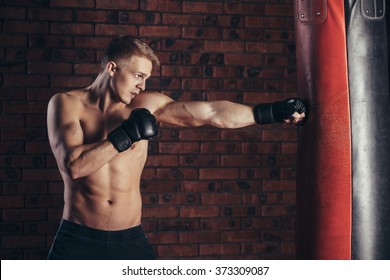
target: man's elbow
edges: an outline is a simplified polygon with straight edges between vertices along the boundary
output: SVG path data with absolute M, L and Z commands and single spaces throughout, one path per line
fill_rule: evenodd
M 80 161 L 76 159 L 75 160 L 71 160 L 70 157 L 67 161 L 66 159 L 65 166 L 66 172 L 71 179 L 74 180 L 78 179 L 85 176 L 84 174 L 85 172 L 84 168 L 82 164 L 80 164 Z

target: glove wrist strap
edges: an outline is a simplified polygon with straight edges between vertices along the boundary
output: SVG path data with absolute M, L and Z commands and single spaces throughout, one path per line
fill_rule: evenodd
M 270 124 L 275 122 L 275 120 L 273 117 L 272 108 L 272 104 L 268 103 L 264 103 L 266 104 L 259 104 L 255 106 L 253 112 L 256 123 L 261 124 Z
M 119 127 L 114 130 L 108 134 L 107 138 L 109 142 L 111 142 L 113 145 L 118 151 L 118 152 L 122 152 L 130 148 L 132 144 L 131 140 L 125 131 L 120 125 Z

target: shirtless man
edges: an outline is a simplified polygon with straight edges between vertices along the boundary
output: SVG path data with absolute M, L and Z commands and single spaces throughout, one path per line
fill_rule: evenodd
M 104 54 L 99 75 L 89 87 L 57 94 L 52 97 L 49 103 L 47 120 L 49 141 L 64 182 L 64 206 L 61 224 L 49 253 L 48 259 L 155 259 L 154 252 L 147 239 L 141 225 L 141 213 L 142 205 L 140 189 L 141 174 L 147 157 L 148 140 L 157 134 L 157 121 L 180 126 L 195 126 L 210 125 L 222 128 L 240 128 L 258 123 L 287 122 L 298 123 L 304 119 L 306 110 L 305 105 L 300 99 L 294 98 L 279 102 L 258 105 L 253 107 L 226 101 L 202 102 L 176 102 L 164 94 L 158 93 L 144 93 L 146 80 L 151 76 L 153 65 L 159 65 L 158 59 L 149 46 L 140 40 L 129 36 L 122 36 L 113 39 Z

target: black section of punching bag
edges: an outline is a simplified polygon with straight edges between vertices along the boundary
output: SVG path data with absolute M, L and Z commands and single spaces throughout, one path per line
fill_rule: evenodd
M 385 0 L 345 0 L 349 84 L 350 94 L 352 138 L 352 191 L 353 195 L 352 206 L 352 259 L 390 259 L 390 111 L 388 53 Z

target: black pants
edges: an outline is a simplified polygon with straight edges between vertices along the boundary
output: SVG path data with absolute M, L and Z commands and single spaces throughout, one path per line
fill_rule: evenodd
M 141 225 L 124 230 L 114 231 L 108 231 L 100 230 L 83 226 L 66 220 L 62 220 L 54 241 L 48 256 L 48 260 L 101 260 L 105 259 L 112 260 L 138 260 L 155 259 L 154 251 L 147 238 Z

